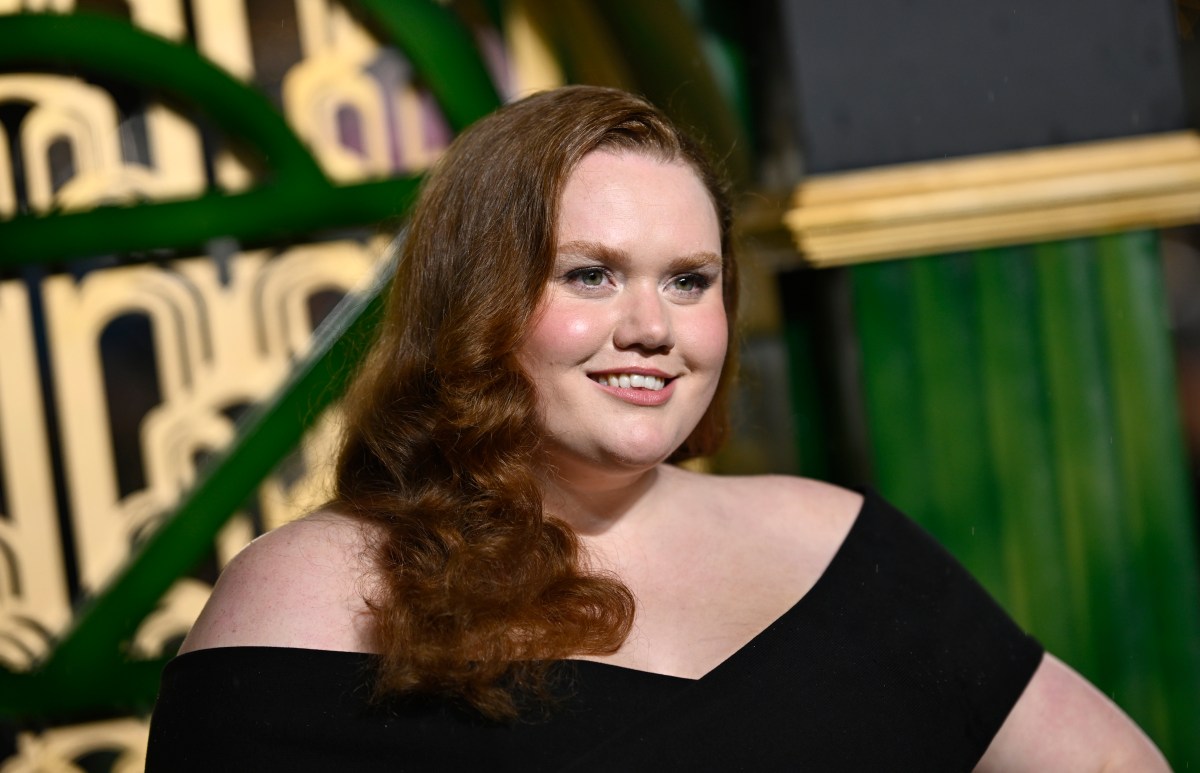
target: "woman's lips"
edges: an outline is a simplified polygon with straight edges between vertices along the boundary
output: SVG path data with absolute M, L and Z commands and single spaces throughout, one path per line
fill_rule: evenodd
M 598 383 L 607 385 L 616 388 L 641 388 L 656 391 L 663 388 L 668 379 L 665 375 L 635 371 L 611 372 L 600 374 L 590 374 L 591 378 Z
M 607 393 L 630 404 L 642 406 L 655 406 L 665 404 L 672 396 L 676 379 L 652 374 L 625 372 L 611 372 L 600 374 L 592 374 L 588 377 Z M 640 377 L 642 386 L 634 386 L 635 377 Z M 613 384 L 614 379 L 617 383 Z

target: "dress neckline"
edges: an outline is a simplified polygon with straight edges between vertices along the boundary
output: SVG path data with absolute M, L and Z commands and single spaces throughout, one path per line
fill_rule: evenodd
M 818 601 L 833 580 L 829 578 L 839 572 L 848 559 L 848 546 L 859 539 L 858 535 L 865 529 L 864 518 L 875 495 L 871 488 L 853 488 L 862 496 L 862 502 L 852 524 L 828 563 L 814 584 L 788 608 L 735 650 L 703 674 L 694 678 L 668 674 L 601 661 L 573 658 L 564 659 L 560 662 L 584 669 L 598 668 L 602 670 L 625 673 L 632 678 L 645 678 L 684 685 L 701 683 L 715 677 L 719 673 L 732 669 L 750 653 L 775 635 L 775 631 Z
M 733 669 L 753 651 L 767 642 L 791 617 L 799 615 L 818 601 L 832 581 L 830 577 L 841 571 L 842 565 L 847 562 L 848 547 L 858 540 L 862 531 L 867 528 L 864 524 L 866 514 L 874 508 L 870 507 L 876 496 L 870 488 L 854 488 L 863 498 L 855 519 L 822 573 L 808 590 L 782 613 L 725 658 L 699 677 L 694 678 L 679 676 L 600 661 L 577 658 L 566 658 L 557 662 L 582 670 L 603 671 L 633 679 L 680 685 L 697 684 L 710 680 L 719 674 Z M 206 653 L 224 653 L 233 656 L 233 651 L 271 653 L 289 652 L 318 657 L 325 656 L 370 659 L 379 658 L 379 653 L 268 645 L 236 645 L 227 647 L 216 647 L 190 651 L 176 657 L 190 660 Z

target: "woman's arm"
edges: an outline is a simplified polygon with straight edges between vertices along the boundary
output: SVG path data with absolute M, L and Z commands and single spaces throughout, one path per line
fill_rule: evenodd
M 1032 679 L 976 768 L 983 773 L 1016 771 L 1134 771 L 1141 773 L 1171 770 L 1153 743 L 1120 709 L 1086 680 L 1058 659 L 1047 653 Z

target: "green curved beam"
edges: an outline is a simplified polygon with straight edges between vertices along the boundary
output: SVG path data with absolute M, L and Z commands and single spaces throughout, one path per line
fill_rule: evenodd
M 329 182 L 314 159 L 263 94 L 240 82 L 190 48 L 143 31 L 117 19 L 91 14 L 19 14 L 0 17 L 0 69 L 59 67 L 111 75 L 150 89 L 183 97 L 202 108 L 227 134 L 244 140 L 263 157 L 279 182 L 329 187 Z
M 158 257 L 148 251 L 169 248 L 183 250 L 200 249 L 213 237 L 229 237 L 248 245 L 329 229 L 365 225 L 397 218 L 405 212 L 419 184 L 419 175 L 349 186 L 271 185 L 240 194 L 227 195 L 213 194 L 186 201 L 103 207 L 81 212 L 20 217 L 0 223 L 0 267 L 53 263 L 89 255 L 123 254 L 123 262 L 129 264 Z
M 236 441 L 207 468 L 195 488 L 146 540 L 112 581 L 79 611 L 71 628 L 44 662 L 30 673 L 13 673 L 0 669 L 0 714 L 59 721 L 103 707 L 145 711 L 153 699 L 162 662 L 137 663 L 124 660 L 121 644 L 132 638 L 138 626 L 176 579 L 186 573 L 209 552 L 218 532 L 288 452 L 294 449 L 325 408 L 341 395 L 369 341 L 382 311 L 390 271 L 384 271 L 371 287 L 341 303 L 314 337 L 312 350 L 296 367 L 276 394 L 248 415 Z
M 0 242 L 7 247 L 0 256 L 0 266 L 53 262 L 88 255 L 143 252 L 164 248 L 195 249 L 214 236 L 227 236 L 246 242 L 258 242 L 316 230 L 377 222 L 399 215 L 411 199 L 414 177 L 352 186 L 333 186 L 267 99 L 188 48 L 145 33 L 121 21 L 95 15 L 22 14 L 0 18 L 0 68 L 60 66 L 94 70 L 160 91 L 181 95 L 205 110 L 224 131 L 253 145 L 274 168 L 278 179 L 245 194 L 212 194 L 188 201 L 101 207 L 86 212 L 20 216 L 0 223 Z M 466 29 L 449 10 L 430 0 L 361 0 L 361 4 L 403 49 L 430 88 L 451 124 L 458 130 L 497 107 L 500 99 Z
M 458 132 L 497 107 L 502 103 L 489 74 L 478 53 L 474 40 L 468 31 L 448 7 L 432 0 L 357 0 L 357 4 L 363 8 L 380 29 L 384 38 L 393 42 L 402 50 L 433 94 L 451 126 Z

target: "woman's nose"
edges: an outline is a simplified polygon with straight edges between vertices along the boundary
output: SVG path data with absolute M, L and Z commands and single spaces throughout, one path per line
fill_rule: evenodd
M 674 340 L 670 314 L 667 302 L 655 288 L 627 288 L 620 311 L 620 316 L 614 331 L 614 345 L 620 349 L 642 349 L 654 351 L 669 351 L 673 346 Z

